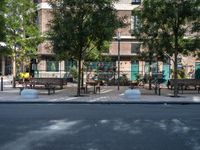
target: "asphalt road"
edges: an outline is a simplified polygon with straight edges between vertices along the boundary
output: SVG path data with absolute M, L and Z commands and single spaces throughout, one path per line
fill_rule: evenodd
M 200 105 L 165 105 L 123 104 L 112 104 L 108 105 L 94 104 L 17 104 L 0 104 L 0 150 L 200 150 Z

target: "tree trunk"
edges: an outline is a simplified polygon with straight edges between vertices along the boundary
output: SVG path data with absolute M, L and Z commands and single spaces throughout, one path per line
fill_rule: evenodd
M 81 77 L 81 58 L 82 60 L 81 53 L 78 60 L 78 79 L 77 92 L 77 96 L 80 96 L 80 91 Z
M 82 70 L 81 75 L 81 85 L 83 88 L 84 82 L 84 68 L 83 67 L 84 63 L 82 61 L 81 68 L 81 72 Z
M 177 97 L 178 95 L 178 86 L 177 81 L 178 77 L 177 73 L 178 75 L 177 70 L 178 61 L 177 63 L 178 51 L 178 39 L 176 33 L 175 35 L 175 45 L 174 60 L 174 97 Z
M 13 62 L 13 67 L 12 72 L 13 76 L 12 87 L 15 88 L 16 86 L 16 55 L 14 53 Z
M 151 90 L 152 89 L 152 83 L 151 83 L 152 82 L 152 61 L 151 60 L 149 61 L 149 90 Z M 151 58 L 150 58 L 151 59 Z

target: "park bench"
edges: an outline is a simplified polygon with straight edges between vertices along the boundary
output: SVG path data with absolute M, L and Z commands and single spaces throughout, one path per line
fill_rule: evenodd
M 34 80 L 30 80 L 30 81 L 25 83 L 24 86 L 18 88 L 20 88 L 20 96 L 22 91 L 22 90 L 27 88 L 28 89 L 34 89 L 43 90 L 47 90 L 48 91 L 48 95 L 52 94 L 51 93 L 55 94 L 55 86 L 50 83 L 44 82 L 37 82 Z
M 36 85 L 50 85 L 55 87 L 55 89 L 58 85 L 60 89 L 63 89 L 63 85 L 66 85 L 67 83 L 67 81 L 63 78 L 32 78 L 29 80 L 29 84 Z
M 177 79 L 177 83 L 178 89 L 180 89 L 182 92 L 183 94 L 183 90 L 187 90 L 189 88 L 193 87 L 195 91 L 196 90 L 197 90 L 199 94 L 200 90 L 200 79 Z M 174 87 L 175 80 L 173 79 L 171 79 L 169 80 L 168 89 L 170 85 L 171 91 Z
M 52 94 L 50 93 L 55 94 L 55 86 L 47 85 L 39 85 L 31 86 L 32 85 L 25 87 L 19 87 L 20 89 L 20 93 L 19 94 L 21 95 L 22 90 L 27 89 L 34 89 L 43 90 L 47 90 L 48 91 L 48 95 Z
M 63 78 L 30 78 L 29 80 L 24 82 L 22 87 L 18 87 L 20 88 L 20 95 L 22 91 L 25 88 L 35 89 L 42 90 L 46 90 L 48 91 L 48 95 L 50 95 L 52 92 L 54 95 L 56 87 L 57 88 L 62 89 L 63 89 L 63 85 L 66 85 L 68 81 Z

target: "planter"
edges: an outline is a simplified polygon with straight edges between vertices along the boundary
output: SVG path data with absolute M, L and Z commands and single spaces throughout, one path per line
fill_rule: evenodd
M 38 98 L 38 91 L 34 89 L 23 89 L 21 93 L 21 96 L 24 98 L 30 99 L 34 99 Z
M 141 95 L 141 93 L 139 89 L 129 89 L 125 91 L 124 95 L 126 98 L 133 99 L 139 99 Z

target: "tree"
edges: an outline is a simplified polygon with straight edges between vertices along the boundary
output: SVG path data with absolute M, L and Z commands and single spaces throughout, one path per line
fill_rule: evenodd
M 118 18 L 115 10 L 113 6 L 113 1 L 111 0 L 65 0 L 61 1 L 57 0 L 50 0 L 49 2 L 53 9 L 52 12 L 53 18 L 50 24 L 49 41 L 50 39 L 54 53 L 59 54 L 62 56 L 67 56 L 72 58 L 78 60 L 78 79 L 77 96 L 80 96 L 81 67 L 81 63 L 85 58 L 85 56 L 90 55 L 92 50 L 96 49 L 96 50 L 100 51 L 103 49 L 105 41 L 111 41 L 115 33 L 115 30 L 123 25 L 123 19 Z
M 158 15 L 154 8 L 156 8 L 161 4 L 152 0 L 144 0 L 143 3 L 142 7 L 140 7 L 136 9 L 133 10 L 132 13 L 133 16 L 137 16 L 138 20 L 139 20 L 137 25 L 136 23 L 134 29 L 132 32 L 132 33 L 138 40 L 142 42 L 142 45 L 144 49 L 148 49 L 145 51 L 144 51 L 139 55 L 140 59 L 141 60 L 148 61 L 149 63 L 149 79 L 148 77 L 149 83 L 149 90 L 151 90 L 152 86 L 151 87 L 152 81 L 152 65 L 153 61 L 157 60 L 158 62 L 158 58 L 163 58 L 163 53 L 161 52 L 159 40 L 158 35 L 159 37 L 160 23 L 157 17 L 158 17 Z M 144 56 L 145 54 L 145 58 L 140 58 Z
M 178 76 L 177 65 L 178 67 L 178 60 L 177 60 L 179 53 L 183 53 L 189 51 L 190 51 L 190 49 L 186 49 L 185 44 L 185 38 L 187 34 L 191 35 L 193 39 L 194 38 L 196 37 L 192 35 L 193 31 L 193 23 L 199 20 L 199 15 L 198 15 L 200 3 L 198 0 L 192 0 L 194 1 L 188 0 L 170 0 L 168 1 L 164 1 L 164 4 L 162 12 L 161 10 L 163 17 L 162 22 L 165 26 L 162 29 L 163 33 L 168 34 L 169 40 L 172 48 L 170 52 L 174 57 L 174 77 L 175 81 L 177 80 Z M 178 93 L 178 89 L 177 82 L 175 82 L 174 89 L 174 96 L 177 97 Z
M 193 25 L 192 30 L 193 35 L 194 33 L 195 38 L 191 38 L 187 40 L 186 47 L 189 49 L 194 51 L 194 56 L 198 58 L 200 61 L 200 33 L 199 35 L 200 29 L 200 17 L 197 17 L 196 21 L 195 21 L 191 24 Z M 196 12 L 195 11 L 195 16 L 199 16 L 200 11 L 198 8 Z M 200 1 L 196 2 L 197 6 L 196 4 L 196 7 L 199 7 L 200 3 Z
M 37 12 L 35 3 L 31 0 L 18 0 L 17 2 L 14 0 L 5 0 L 6 7 L 5 11 L 6 39 L 6 44 L 8 48 L 12 50 L 11 59 L 12 57 L 13 65 L 13 87 L 15 87 L 15 81 L 17 69 L 19 69 L 21 64 L 21 69 L 24 73 L 26 62 L 28 66 L 28 64 L 31 58 L 35 57 L 37 51 L 37 47 L 40 42 L 41 42 L 41 38 L 36 19 L 37 19 Z
M 4 17 L 4 1 L 2 0 L 0 4 L 0 42 L 4 41 L 5 35 L 4 28 L 5 24 L 4 20 L 5 22 Z
M 142 9 L 142 13 L 146 14 L 148 11 L 148 15 L 147 15 L 145 20 L 141 26 L 149 25 L 150 28 L 156 25 L 157 37 L 159 45 L 159 47 L 163 52 L 172 57 L 173 57 L 174 69 L 174 77 L 175 81 L 177 80 L 177 68 L 178 62 L 177 60 L 178 54 L 184 54 L 192 51 L 186 45 L 187 41 L 186 39 L 187 35 L 191 35 L 192 39 L 192 41 L 196 41 L 197 37 L 193 35 L 194 30 L 195 31 L 197 32 L 197 27 L 195 27 L 195 25 L 199 25 L 199 11 L 200 2 L 197 0 L 192 0 L 194 1 L 188 0 L 144 0 L 143 2 Z M 176 81 L 174 87 L 174 94 L 175 98 L 178 94 L 178 90 L 177 83 Z M 194 52 L 197 52 L 196 48 Z
M 5 29 L 5 20 L 4 16 L 5 12 L 5 4 L 4 0 L 2 0 L 0 4 L 0 55 L 2 58 L 7 55 L 9 55 L 11 51 L 6 47 L 6 46 L 5 39 L 6 41 L 5 34 L 6 36 Z

